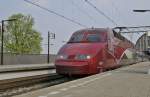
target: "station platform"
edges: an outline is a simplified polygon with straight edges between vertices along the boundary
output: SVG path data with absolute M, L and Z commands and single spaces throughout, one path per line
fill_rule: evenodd
M 54 64 L 52 63 L 50 64 L 24 64 L 10 65 L 0 65 L 0 73 L 8 72 L 12 72 L 23 71 L 35 70 L 44 69 L 50 69 L 55 68 Z
M 124 67 L 114 70 L 98 74 L 84 78 L 77 80 L 76 80 L 62 84 L 46 88 L 40 90 L 32 91 L 32 92 L 16 96 L 13 97 L 150 97 L 150 75 L 148 71 L 149 71 L 150 67 L 150 62 L 142 62 L 137 64 L 136 64 L 128 66 L 129 67 Z
M 44 75 L 48 74 L 46 75 L 53 73 L 55 73 L 55 69 L 53 68 L 55 68 L 54 64 L 50 63 L 52 64 L 25 64 L 9 65 L 0 65 L 0 84 L 6 81 L 19 79 L 32 76 Z

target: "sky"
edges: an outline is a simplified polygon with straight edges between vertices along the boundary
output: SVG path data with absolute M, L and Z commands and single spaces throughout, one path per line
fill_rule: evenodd
M 51 39 L 50 41 L 52 45 L 50 47 L 50 53 L 52 54 L 56 54 L 61 46 L 65 44 L 66 41 L 68 41 L 73 32 L 77 31 L 77 30 L 85 28 L 81 26 L 64 19 L 63 18 L 56 15 L 48 12 L 35 6 L 28 3 L 23 0 L 0 0 L 0 20 L 5 19 L 6 19 L 13 14 L 21 13 L 25 15 L 30 15 L 34 18 L 35 22 L 34 29 L 35 29 L 40 32 L 43 38 L 42 45 L 43 50 L 42 53 L 45 54 L 47 53 L 47 32 L 49 31 L 56 34 L 56 39 L 54 40 Z M 150 25 L 150 14 L 149 12 L 143 13 L 136 13 L 131 10 L 136 9 L 150 9 L 150 0 L 89 0 L 90 2 L 114 21 L 116 22 L 118 27 L 119 26 L 141 26 Z M 105 17 L 101 14 L 99 13 L 93 8 L 83 0 L 28 0 L 34 2 L 48 9 L 56 12 L 64 16 L 80 23 L 84 25 L 86 25 L 86 27 L 96 27 L 100 28 L 107 27 L 115 27 L 116 25 L 115 25 Z M 133 37 L 132 41 L 135 43 L 139 35 L 135 34 Z M 129 40 L 130 36 L 129 35 L 125 35 Z

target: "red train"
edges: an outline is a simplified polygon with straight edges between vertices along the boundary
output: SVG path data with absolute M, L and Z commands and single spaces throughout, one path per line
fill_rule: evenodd
M 74 33 L 73 34 L 67 44 L 66 44 L 59 50 L 55 63 L 56 67 L 56 71 L 58 74 L 77 75 L 86 75 L 95 74 L 106 70 L 109 69 L 115 68 L 119 66 L 119 63 L 122 58 L 125 54 L 124 54 L 127 49 L 133 47 L 133 44 L 125 38 L 119 33 L 115 32 L 113 29 L 107 28 L 90 28 L 88 29 L 84 29 L 77 31 Z

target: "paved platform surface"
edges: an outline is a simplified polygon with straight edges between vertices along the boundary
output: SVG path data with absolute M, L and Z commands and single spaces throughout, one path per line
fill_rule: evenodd
M 55 67 L 54 66 L 54 64 L 18 64 L 16 65 L 0 65 L 0 81 L 10 80 L 12 79 L 21 78 L 33 76 L 42 75 L 53 73 L 55 73 L 55 72 L 54 68 L 53 70 L 50 69 Z M 35 70 L 37 71 L 32 71 Z
M 0 74 L 0 83 L 3 81 L 10 80 L 18 78 L 30 77 L 33 76 L 44 75 L 48 75 L 49 73 L 49 75 L 53 73 L 56 73 L 55 70 L 38 70 L 40 71 L 35 71 L 21 72 L 8 73 L 4 73 Z
M 16 71 L 20 71 L 23 70 L 21 71 L 25 70 L 23 71 L 27 70 L 40 69 L 50 68 L 54 68 L 54 64 L 52 63 L 50 64 L 24 64 L 10 65 L 0 65 L 0 73 L 7 72 Z
M 77 80 L 62 84 L 54 86 L 39 90 L 24 94 L 16 96 L 14 97 L 150 97 L 150 74 L 148 74 L 148 70 L 150 69 L 150 62 L 143 62 L 141 63 L 135 64 L 131 66 L 125 67 L 115 70 L 99 74 L 95 75 L 85 78 Z

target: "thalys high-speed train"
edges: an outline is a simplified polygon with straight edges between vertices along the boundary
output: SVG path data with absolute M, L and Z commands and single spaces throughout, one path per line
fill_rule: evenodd
M 77 31 L 73 33 L 70 39 L 59 51 L 57 55 L 56 62 L 55 60 L 56 71 L 58 74 L 73 75 L 88 75 L 95 74 L 101 72 L 102 72 L 108 69 L 112 69 L 118 67 L 121 60 L 125 54 L 126 50 L 130 49 L 128 48 L 133 48 L 134 45 L 128 40 L 119 33 L 115 32 L 113 29 L 107 28 L 87 28 L 89 29 L 84 29 Z

